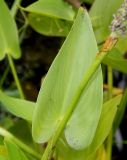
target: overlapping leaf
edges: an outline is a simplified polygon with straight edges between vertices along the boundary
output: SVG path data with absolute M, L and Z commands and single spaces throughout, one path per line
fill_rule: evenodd
M 122 96 L 123 95 L 118 95 L 120 96 L 115 97 L 103 104 L 102 112 L 101 115 L 97 129 L 93 140 L 91 144 L 88 148 L 81 151 L 78 151 L 74 150 L 67 145 L 63 139 L 60 139 L 57 145 L 57 148 L 58 154 L 61 160 L 62 159 L 77 160 L 77 159 L 82 160 L 87 159 L 87 158 L 91 160 L 90 156 L 91 157 L 94 156 L 95 151 L 99 148 L 104 141 L 105 139 L 108 135 L 111 129 L 115 115 L 116 115 L 117 107 L 120 103 Z
M 28 17 L 29 23 L 33 29 L 41 34 L 43 34 L 49 36 L 67 36 L 67 35 L 69 32 L 72 25 L 73 24 L 69 21 L 67 21 L 55 18 L 44 16 L 36 14 L 31 13 Z
M 95 0 L 90 11 L 90 15 L 93 21 L 93 25 L 95 33 L 97 40 L 99 43 L 104 41 L 109 34 L 110 33 L 109 28 L 109 26 L 113 17 L 113 15 L 121 5 L 123 2 L 123 0 Z
M 5 0 L 0 0 L 0 60 L 2 60 L 5 56 L 5 54 L 9 54 L 13 56 L 15 58 L 19 58 L 21 53 L 20 54 L 20 49 L 19 45 L 18 36 L 16 25 L 14 20 L 11 15 L 11 14 L 4 1 Z
M 40 0 L 38 1 L 33 3 L 24 9 L 26 11 L 38 14 L 43 15 L 50 17 L 58 18 L 71 21 L 73 20 L 75 15 L 75 11 L 73 10 L 72 6 L 71 6 L 67 3 L 62 0 L 54 0 L 56 1 L 50 0 Z
M 81 8 L 79 12 L 72 28 L 68 36 L 60 50 L 52 65 L 49 70 L 47 75 L 40 90 L 36 105 L 35 113 L 33 119 L 32 128 L 32 132 L 34 140 L 41 143 L 45 142 L 49 140 L 53 134 L 58 128 L 59 123 L 63 120 L 65 115 L 69 108 L 68 107 L 69 105 L 74 99 L 75 94 L 77 94 L 77 90 L 81 90 L 82 94 L 80 98 L 77 103 L 76 108 L 72 116 L 68 122 L 65 132 L 66 138 L 70 146 L 77 149 L 81 149 L 87 147 L 91 143 L 94 136 L 99 119 L 101 111 L 102 105 L 102 81 L 101 68 L 99 68 L 89 83 L 86 89 L 82 88 L 78 88 L 85 74 L 92 63 L 98 51 L 96 42 L 89 17 L 86 11 Z
M 35 103 L 25 100 L 22 100 L 17 98 L 13 98 L 8 96 L 1 91 L 0 92 L 0 102 L 2 102 L 7 109 L 8 110 L 13 114 L 26 120 L 31 121 L 32 119 L 34 109 L 35 105 Z

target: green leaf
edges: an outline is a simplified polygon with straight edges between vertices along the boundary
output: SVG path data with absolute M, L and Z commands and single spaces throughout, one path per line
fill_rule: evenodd
M 127 73 L 127 59 L 125 59 L 119 51 L 120 50 L 114 49 L 105 57 L 105 60 L 104 58 L 103 63 L 110 66 L 115 69 L 124 73 Z
M 0 60 L 1 60 L 6 56 L 4 55 L 8 54 L 12 55 L 15 59 L 20 58 L 21 52 L 20 54 L 20 49 L 19 45 L 18 36 L 16 25 L 14 20 L 11 15 L 11 14 L 4 1 L 2 0 L 0 0 Z M 3 16 L 4 14 L 4 18 Z
M 38 1 L 33 3 L 27 7 L 26 8 L 22 8 L 23 10 L 37 14 L 44 15 L 50 17 L 52 17 L 66 20 L 71 21 L 73 21 L 75 15 L 75 11 L 73 10 L 72 6 L 71 6 L 67 3 L 62 0 L 54 0 L 56 1 L 48 0 L 40 0 Z
M 90 10 L 90 15 L 93 20 L 93 25 L 97 41 L 99 43 L 103 42 L 106 39 L 110 32 L 109 30 L 109 26 L 113 18 L 113 15 L 121 5 L 123 2 L 123 0 L 95 0 Z
M 32 132 L 34 140 L 40 143 L 46 142 L 50 139 L 54 132 L 57 132 L 58 127 L 64 120 L 64 118 L 69 110 L 70 110 L 69 105 L 75 100 L 75 96 L 78 92 L 82 92 L 81 96 L 76 104 L 75 109 L 72 116 L 68 122 L 65 131 L 66 138 L 70 146 L 76 149 L 81 149 L 87 147 L 91 143 L 96 130 L 100 115 L 102 106 L 102 76 L 100 67 L 94 75 L 86 88 L 79 88 L 82 82 L 82 80 L 88 69 L 91 65 L 95 57 L 98 50 L 95 38 L 93 32 L 90 19 L 87 13 L 84 9 L 80 9 L 76 19 L 72 28 L 69 34 L 59 52 L 50 68 L 41 88 L 39 94 L 36 105 L 36 108 L 34 113 L 32 127 L 33 127 Z
M 11 160 L 28 160 L 28 159 L 20 148 L 13 142 L 11 142 L 13 141 L 8 138 L 5 138 L 4 143 L 5 141 L 5 145 L 7 149 L 8 153 L 8 159 Z
M 69 32 L 71 28 L 72 24 L 71 22 L 55 18 L 48 17 L 36 14 L 32 14 L 34 13 L 30 14 L 29 15 L 28 17 L 29 23 L 34 30 L 41 34 L 43 34 L 47 36 L 67 36 L 67 35 Z
M 122 120 L 126 109 L 127 101 L 127 88 L 126 88 L 123 95 L 121 102 L 118 107 L 117 113 L 115 118 L 114 127 L 114 131 L 116 131 L 116 130 L 119 126 Z
M 0 102 L 2 102 L 8 111 L 15 115 L 29 121 L 33 120 L 32 119 L 33 113 L 35 105 L 35 103 L 25 100 L 22 100 L 17 98 L 13 98 L 8 96 L 1 91 L 0 92 Z
M 98 148 L 103 142 L 108 135 L 111 129 L 113 122 L 114 119 L 116 114 L 117 108 L 120 103 L 122 96 L 123 95 L 118 95 L 120 96 L 117 96 L 106 102 L 103 106 L 102 114 L 101 115 L 98 126 L 96 132 L 96 133 L 92 142 L 89 148 L 89 151 L 92 152 L 96 151 Z
M 97 151 L 108 135 L 111 129 L 113 122 L 114 119 L 117 111 L 117 107 L 119 104 L 121 100 L 122 96 L 120 95 L 115 97 L 103 104 L 102 112 L 101 115 L 97 129 L 93 140 L 89 147 L 81 151 L 77 151 L 69 147 L 63 139 L 60 139 L 58 143 L 57 144 L 57 149 L 56 147 L 59 157 L 61 157 L 61 159 L 78 160 L 83 160 L 91 157 Z
M 120 37 L 118 43 L 116 44 L 116 48 L 120 51 L 122 55 L 127 51 L 127 37 L 126 36 L 124 37 Z

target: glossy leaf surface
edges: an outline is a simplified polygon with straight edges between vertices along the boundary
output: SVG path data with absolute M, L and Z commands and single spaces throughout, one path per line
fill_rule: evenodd
M 43 15 L 50 17 L 58 18 L 67 20 L 71 21 L 73 20 L 75 15 L 75 11 L 73 10 L 72 6 L 62 0 L 54 0 L 56 1 L 50 0 L 40 0 L 36 2 L 35 2 L 24 9 L 26 11 L 38 14 Z
M 13 114 L 26 120 L 31 121 L 32 119 L 34 109 L 35 105 L 35 103 L 25 100 L 22 100 L 17 98 L 13 98 L 8 96 L 1 91 L 0 92 L 0 102 L 2 102 L 8 111 L 9 111 Z
M 18 36 L 16 25 L 14 20 L 11 15 L 11 14 L 4 1 L 2 0 L 0 0 L 0 60 L 1 60 L 6 56 L 4 55 L 8 54 L 12 55 L 15 59 L 20 58 L 20 49 L 19 45 Z M 4 14 L 4 18 L 3 16 Z
M 67 140 L 70 146 L 77 149 L 81 149 L 86 147 L 91 143 L 96 130 L 97 125 L 99 120 L 102 106 L 102 76 L 100 67 L 94 75 L 86 88 L 78 88 L 85 74 L 92 63 L 98 51 L 96 42 L 89 17 L 86 11 L 81 8 L 79 12 L 72 28 L 69 34 L 59 52 L 50 68 L 41 88 L 39 94 L 36 105 L 35 113 L 33 119 L 33 128 L 32 132 L 34 140 L 41 143 L 48 141 L 56 130 L 66 114 L 69 105 L 74 99 L 74 97 L 78 90 L 82 90 L 82 94 L 80 98 L 77 103 L 76 108 L 66 127 L 65 134 Z
M 28 16 L 29 22 L 32 28 L 36 31 L 41 34 L 43 34 L 47 36 L 67 36 L 67 35 L 69 32 L 71 28 L 72 24 L 71 22 L 55 18 L 47 17 L 48 16 L 43 16 L 35 14 L 29 14 L 29 18 Z

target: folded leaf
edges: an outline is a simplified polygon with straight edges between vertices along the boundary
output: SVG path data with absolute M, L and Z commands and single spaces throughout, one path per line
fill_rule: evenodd
M 2 60 L 5 56 L 5 54 L 9 54 L 13 56 L 13 57 L 17 59 L 18 58 L 20 58 L 21 52 L 20 54 L 20 49 L 19 45 L 18 36 L 16 25 L 14 20 L 11 15 L 11 14 L 4 1 L 5 0 L 0 0 L 0 60 Z M 4 18 L 3 16 L 4 14 Z
M 67 35 L 69 32 L 71 28 L 72 24 L 70 21 L 60 20 L 62 19 L 53 18 L 49 17 L 36 14 L 31 13 L 28 17 L 29 23 L 34 30 L 41 34 L 43 34 L 47 36 L 67 36 Z
M 62 19 L 66 20 L 73 21 L 75 15 L 75 11 L 73 10 L 72 6 L 71 6 L 67 3 L 62 0 L 54 0 L 56 1 L 50 0 L 40 0 L 38 1 L 33 3 L 27 7 L 26 8 L 22 8 L 23 10 L 37 14 L 44 15 L 49 17 L 53 17 Z
M 34 140 L 41 143 L 48 141 L 55 131 L 56 133 L 59 125 L 63 121 L 66 114 L 70 108 L 68 108 L 71 103 L 75 100 L 75 96 L 78 91 L 82 93 L 76 104 L 75 109 L 72 116 L 68 122 L 65 131 L 65 135 L 69 145 L 76 149 L 81 149 L 87 147 L 91 143 L 95 133 L 98 123 L 100 116 L 102 105 L 102 77 L 101 68 L 99 67 L 86 88 L 79 88 L 82 82 L 82 80 L 88 69 L 92 63 L 98 51 L 96 42 L 89 17 L 86 11 L 81 8 L 79 12 L 72 28 L 69 34 L 59 52 L 49 70 L 40 90 L 36 105 L 35 113 L 33 117 L 32 126 L 32 132 Z
M 33 111 L 34 111 L 35 103 L 25 100 L 22 100 L 17 98 L 13 98 L 8 96 L 1 91 L 0 92 L 0 102 L 2 102 L 7 110 L 16 116 L 17 116 L 26 120 L 31 121 L 32 121 Z

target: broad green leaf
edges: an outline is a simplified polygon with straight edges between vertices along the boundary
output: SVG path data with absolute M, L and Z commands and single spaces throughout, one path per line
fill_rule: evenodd
M 5 0 L 0 0 L 0 60 L 1 60 L 6 56 L 4 55 L 8 54 L 12 55 L 15 59 L 20 58 L 21 52 L 20 54 L 20 49 L 19 45 L 18 36 L 16 25 L 14 20 L 11 15 L 11 14 L 4 1 Z M 3 16 L 4 14 L 4 18 Z
M 90 15 L 93 20 L 93 25 L 96 37 L 96 38 L 98 42 L 99 43 L 103 42 L 109 34 L 110 32 L 109 30 L 109 26 L 112 20 L 113 16 L 113 15 L 121 5 L 123 1 L 124 0 L 95 0 L 93 4 L 91 9 L 90 10 Z
M 71 5 L 70 5 L 62 0 L 54 0 L 56 1 L 50 0 L 40 0 L 36 2 L 35 2 L 28 6 L 29 7 L 24 8 L 25 11 L 31 12 L 36 14 L 45 15 L 45 16 L 57 18 L 66 20 L 71 21 L 73 21 L 75 14 L 75 12 Z
M 13 98 L 8 96 L 1 91 L 0 92 L 0 102 L 2 102 L 8 111 L 9 111 L 13 114 L 26 120 L 31 121 L 32 119 L 34 109 L 35 105 L 35 103 L 25 100 L 22 100 L 17 98 Z
M 127 59 L 125 59 L 119 51 L 120 50 L 114 49 L 105 57 L 105 59 L 103 61 L 104 64 L 108 65 L 117 70 L 122 72 L 127 73 Z
M 28 17 L 29 23 L 34 30 L 41 34 L 43 34 L 47 36 L 67 36 L 67 35 L 69 32 L 71 28 L 72 24 L 71 22 L 55 18 L 53 18 L 32 13 L 31 15 L 30 13 Z
M 81 149 L 87 147 L 91 143 L 96 130 L 97 126 L 100 116 L 102 105 L 102 76 L 100 67 L 94 75 L 86 88 L 79 88 L 83 78 L 94 59 L 98 50 L 95 38 L 93 32 L 90 19 L 86 11 L 82 7 L 78 13 L 77 17 L 71 30 L 59 52 L 49 70 L 40 90 L 39 95 L 37 101 L 32 123 L 32 131 L 33 137 L 35 141 L 41 143 L 45 142 L 49 140 L 53 134 L 58 128 L 59 123 L 61 123 L 64 117 L 70 108 L 68 108 L 69 104 L 74 101 L 74 97 L 77 93 L 77 90 L 81 90 L 82 94 L 80 98 L 75 107 L 76 108 L 67 124 L 65 131 L 66 138 L 70 146 L 76 149 Z
M 82 160 L 86 159 L 87 160 L 87 158 L 91 160 L 90 157 L 97 151 L 108 135 L 111 129 L 113 122 L 114 119 L 117 111 L 117 107 L 120 103 L 122 96 L 120 95 L 115 97 L 103 104 L 102 112 L 101 115 L 97 129 L 93 140 L 89 147 L 81 151 L 77 151 L 69 147 L 65 141 L 61 138 L 58 142 L 57 145 L 57 149 L 56 147 L 59 156 L 62 160 L 66 159 L 73 160 Z
M 4 142 L 7 149 L 8 155 L 8 159 L 11 160 L 28 160 L 28 159 L 20 148 L 13 142 L 11 142 L 13 141 L 8 138 L 5 138 Z

